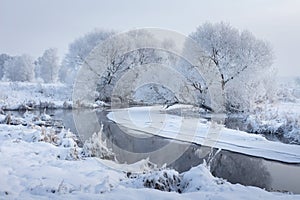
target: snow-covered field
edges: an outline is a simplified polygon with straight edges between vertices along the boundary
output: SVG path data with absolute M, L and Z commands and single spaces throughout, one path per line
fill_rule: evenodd
M 76 107 L 83 107 L 94 108 L 103 106 L 107 106 L 104 102 L 98 101 L 94 103 L 85 105 L 80 103 L 76 104 L 73 104 L 72 99 L 72 94 L 73 90 L 72 86 L 65 84 L 60 83 L 50 84 L 39 83 L 21 82 L 0 82 L 0 109 L 5 110 L 14 110 L 25 109 L 29 110 L 38 108 L 69 109 Z
M 20 109 L 24 109 L 28 108 L 29 109 L 34 107 L 41 108 L 47 107 L 50 108 L 71 108 L 72 106 L 71 97 L 72 99 L 72 88 L 64 84 L 46 84 L 23 82 L 0 82 L 0 86 L 1 90 L 0 97 L 0 109 L 16 110 Z
M 231 184 L 224 180 L 212 176 L 205 164 L 193 168 L 189 171 L 179 175 L 176 171 L 168 169 L 150 169 L 147 164 L 147 161 L 142 161 L 136 164 L 130 165 L 123 165 L 123 172 L 107 166 L 119 165 L 110 161 L 105 161 L 98 158 L 84 156 L 84 150 L 78 147 L 74 141 L 75 137 L 72 133 L 64 130 L 56 135 L 51 127 L 47 129 L 35 126 L 30 127 L 18 126 L 0 125 L 0 199 L 146 199 L 256 199 L 299 199 L 300 195 L 295 195 L 280 193 L 271 193 L 255 187 L 247 187 L 237 184 Z M 135 169 L 144 170 L 144 173 L 134 173 L 128 169 Z

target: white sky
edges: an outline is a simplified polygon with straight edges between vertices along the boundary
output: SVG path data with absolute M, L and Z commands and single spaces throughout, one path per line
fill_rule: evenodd
M 196 29 L 196 27 L 204 22 L 214 22 L 225 21 L 240 29 L 247 29 L 254 33 L 257 37 L 270 41 L 274 49 L 276 57 L 275 66 L 279 68 L 279 72 L 283 75 L 296 75 L 300 76 L 300 66 L 298 59 L 300 56 L 300 0 L 294 0 L 181 0 L 118 0 L 30 0 L 0 0 L 0 53 L 7 53 L 12 55 L 16 55 L 26 53 L 36 57 L 40 56 L 46 48 L 54 47 L 58 48 L 61 57 L 66 53 L 69 43 L 78 37 L 96 28 L 113 29 L 123 31 L 133 28 L 144 27 L 155 27 L 171 29 L 186 34 L 188 34 Z

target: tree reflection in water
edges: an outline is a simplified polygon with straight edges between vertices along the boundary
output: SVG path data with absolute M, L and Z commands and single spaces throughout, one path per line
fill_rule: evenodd
M 261 158 L 257 158 L 227 151 L 222 151 L 216 155 L 211 164 L 211 171 L 214 176 L 220 177 L 225 179 L 232 183 L 239 183 L 244 185 L 248 185 L 255 186 L 269 190 L 271 189 L 271 176 L 267 168 L 263 163 L 263 161 Z

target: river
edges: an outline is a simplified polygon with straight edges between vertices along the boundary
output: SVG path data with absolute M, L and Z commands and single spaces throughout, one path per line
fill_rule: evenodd
M 114 152 L 119 163 L 133 163 L 145 158 L 150 157 L 150 161 L 160 166 L 162 165 L 174 155 L 179 155 L 173 162 L 169 162 L 168 167 L 172 168 L 180 172 L 188 171 L 191 167 L 199 165 L 205 161 L 209 163 L 211 171 L 213 175 L 227 180 L 232 183 L 239 183 L 248 186 L 256 186 L 270 191 L 291 192 L 300 194 L 300 164 L 292 164 L 270 160 L 258 157 L 251 156 L 226 150 L 220 150 L 191 143 L 173 140 L 157 136 L 149 135 L 142 133 L 136 133 L 136 135 L 129 134 L 125 127 L 110 120 L 106 117 L 110 110 L 100 110 L 95 113 L 98 119 L 94 127 L 92 126 L 87 127 L 85 135 L 78 135 L 83 141 L 94 133 L 101 122 L 103 125 L 103 137 L 107 142 L 108 147 Z M 61 121 L 66 128 L 77 134 L 78 134 L 73 118 L 73 114 L 78 115 L 84 115 L 92 110 L 73 110 L 69 110 L 57 109 L 55 110 L 47 110 L 46 113 L 50 115 L 53 119 Z M 168 146 L 163 153 L 157 154 L 160 156 L 153 156 L 153 152 Z M 207 151 L 211 153 L 204 156 L 199 156 L 199 151 Z M 12 114 L 18 116 L 22 116 L 23 112 L 14 111 Z M 38 115 L 44 111 L 31 111 Z

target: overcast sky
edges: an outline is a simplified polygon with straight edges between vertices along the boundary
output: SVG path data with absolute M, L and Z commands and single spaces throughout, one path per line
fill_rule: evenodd
M 276 57 L 275 66 L 279 68 L 279 72 L 284 75 L 296 75 L 300 76 L 300 65 L 298 60 L 300 56 L 300 0 L 208 0 L 204 1 L 200 0 L 150 0 L 146 1 L 138 0 L 51 0 L 0 0 L 0 53 L 7 53 L 12 55 L 16 55 L 26 53 L 36 57 L 40 56 L 46 48 L 54 47 L 58 48 L 61 57 L 67 52 L 68 44 L 78 37 L 96 28 L 113 29 L 123 31 L 133 28 L 148 27 L 155 27 L 171 29 L 182 33 L 186 35 L 195 30 L 197 26 L 205 22 L 218 22 L 223 21 L 228 22 L 235 27 L 242 30 L 247 29 L 254 33 L 258 38 L 268 40 L 273 46 Z

